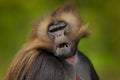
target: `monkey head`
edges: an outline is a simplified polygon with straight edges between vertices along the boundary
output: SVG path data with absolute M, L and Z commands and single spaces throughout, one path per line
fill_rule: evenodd
M 41 23 L 40 21 L 38 25 L 37 23 L 36 31 L 35 29 L 32 34 L 33 34 L 37 41 L 40 45 L 43 45 L 40 47 L 45 49 L 43 50 L 51 50 L 52 53 L 54 53 L 54 55 L 60 58 L 65 59 L 71 57 L 75 54 L 77 50 L 76 51 L 78 43 L 81 38 L 87 36 L 88 34 L 88 32 L 85 26 L 83 26 L 83 24 L 82 20 L 80 20 L 75 12 L 74 7 L 74 6 L 70 4 L 66 4 L 68 5 L 65 5 L 57 9 L 53 14 L 48 16 L 48 17 L 43 19 Z M 34 39 L 33 37 L 32 39 Z M 43 43 L 40 43 L 41 42 Z

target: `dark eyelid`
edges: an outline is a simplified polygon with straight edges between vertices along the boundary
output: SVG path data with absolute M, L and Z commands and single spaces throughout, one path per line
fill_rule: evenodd
M 66 26 L 67 24 L 66 23 L 62 21 L 62 22 L 59 23 L 61 27 L 62 26 Z
M 51 23 L 48 27 L 48 31 L 50 32 L 54 32 L 62 29 L 66 27 L 67 25 L 65 21 L 57 21 L 59 22 Z M 56 27 L 55 28 L 55 26 L 56 26 Z
M 58 28 L 55 28 L 49 31 L 50 32 L 56 32 L 57 31 L 65 28 L 65 26 L 62 26 Z

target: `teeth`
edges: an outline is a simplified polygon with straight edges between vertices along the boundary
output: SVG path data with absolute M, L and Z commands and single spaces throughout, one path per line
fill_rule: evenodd
M 67 47 L 67 45 L 64 46 Z
M 56 48 L 59 49 L 59 47 Z
M 66 45 L 63 46 L 66 47 Z
M 58 45 L 56 49 L 64 48 L 68 47 L 68 44 L 62 44 Z

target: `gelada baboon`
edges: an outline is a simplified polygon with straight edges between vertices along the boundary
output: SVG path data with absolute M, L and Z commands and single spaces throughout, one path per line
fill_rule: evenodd
M 45 17 L 39 21 L 38 21 L 36 25 L 33 26 L 33 29 L 30 37 L 26 43 L 19 52 L 19 53 L 15 58 L 9 68 L 5 77 L 5 80 L 99 80 L 99 79 L 93 66 L 90 61 L 83 53 L 78 50 L 78 41 L 87 36 L 88 36 L 89 33 L 82 20 L 83 19 L 78 18 L 78 17 L 75 10 L 74 11 L 74 6 L 71 4 L 65 4 L 59 8 L 54 12 L 52 14 Z

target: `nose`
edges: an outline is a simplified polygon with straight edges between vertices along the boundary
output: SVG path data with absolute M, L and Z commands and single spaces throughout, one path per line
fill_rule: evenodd
M 63 34 L 57 34 L 56 38 L 57 37 L 59 37 Z

